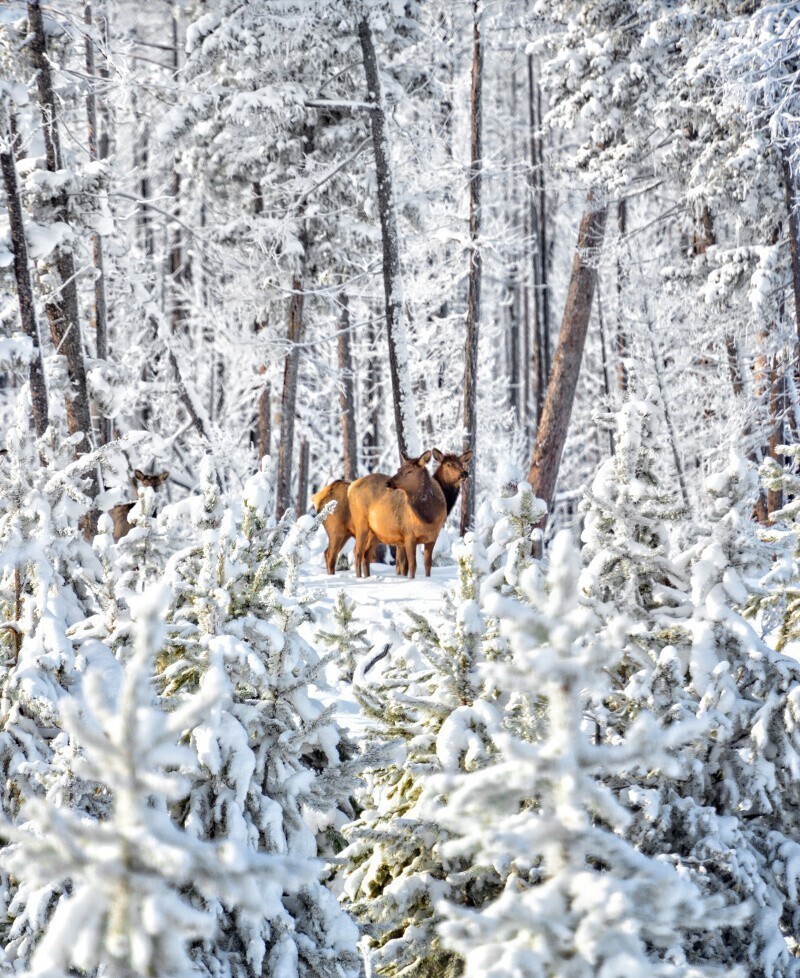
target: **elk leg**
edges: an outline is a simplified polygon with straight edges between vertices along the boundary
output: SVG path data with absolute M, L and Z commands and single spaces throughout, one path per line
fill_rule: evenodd
M 425 576 L 430 577 L 431 575 L 433 552 L 436 541 L 424 544 L 424 556 Z
M 363 576 L 363 570 L 365 563 L 365 553 L 369 535 L 369 529 L 359 530 L 356 535 L 355 554 L 355 561 L 356 577 L 359 578 Z
M 407 562 L 407 576 L 411 579 L 415 578 L 416 570 L 416 543 L 413 539 L 406 542 L 405 547 Z
M 374 557 L 374 550 L 376 542 L 376 538 L 371 530 L 367 530 L 368 534 L 363 557 L 363 565 L 366 569 L 366 574 L 363 576 L 370 577 L 371 575 L 370 565 Z
M 403 546 L 397 546 L 395 555 L 396 567 L 396 575 L 400 576 L 402 575 L 406 575 L 408 568 L 406 558 L 405 550 Z

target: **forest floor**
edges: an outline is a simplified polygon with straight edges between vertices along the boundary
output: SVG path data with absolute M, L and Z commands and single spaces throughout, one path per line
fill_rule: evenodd
M 322 649 L 314 635 L 331 628 L 331 611 L 337 596 L 342 591 L 356 606 L 357 627 L 365 629 L 369 649 L 360 660 L 356 668 L 354 682 L 367 686 L 381 677 L 390 652 L 402 651 L 404 627 L 409 623 L 403 612 L 409 607 L 418 614 L 434 616 L 441 613 L 443 596 L 446 589 L 456 578 L 457 568 L 455 564 L 433 567 L 431 577 L 426 579 L 421 562 L 414 580 L 396 576 L 394 565 L 372 564 L 370 579 L 357 579 L 354 570 L 339 571 L 332 577 L 325 572 L 323 556 L 319 553 L 314 555 L 301 572 L 301 584 L 306 591 L 312 593 L 316 621 L 302 626 L 301 632 L 316 648 Z M 352 729 L 360 725 L 360 709 L 351 691 L 351 684 L 339 679 L 336 666 L 333 662 L 326 673 L 331 688 L 322 695 L 323 700 L 335 703 L 337 718 L 344 727 Z

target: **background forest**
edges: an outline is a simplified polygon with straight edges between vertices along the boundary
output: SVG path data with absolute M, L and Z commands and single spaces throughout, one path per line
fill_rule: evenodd
M 597 978 L 786 977 L 800 975 L 800 545 L 800 360 L 800 2 L 750 0 L 56 0 L 0 1 L 0 837 L 0 971 L 4 974 L 251 978 Z M 322 576 L 325 511 L 311 516 L 310 495 L 334 480 L 386 471 L 432 447 L 473 459 L 456 510 L 440 535 L 433 576 L 413 583 Z

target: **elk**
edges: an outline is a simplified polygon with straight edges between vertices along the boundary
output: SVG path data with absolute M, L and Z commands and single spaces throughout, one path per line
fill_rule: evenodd
M 429 475 L 426 466 L 433 453 L 429 450 L 417 458 L 402 457 L 402 466 L 390 479 L 382 474 L 374 474 L 354 481 L 348 489 L 348 502 L 356 536 L 355 559 L 357 577 L 370 577 L 369 548 L 376 539 L 404 550 L 409 577 L 414 578 L 416 573 L 416 549 L 418 544 L 423 544 L 426 576 L 430 576 L 434 544 L 447 515 L 447 503 L 441 485 Z
M 350 513 L 347 496 L 348 488 L 352 483 L 345 480 L 336 480 L 312 495 L 312 503 L 317 514 L 330 502 L 336 501 L 336 508 L 325 518 L 323 525 L 330 541 L 325 552 L 326 569 L 329 575 L 334 575 L 339 555 L 346 542 L 355 536 L 355 530 Z M 370 559 L 374 560 L 374 546 L 370 553 Z
M 470 450 L 460 455 L 449 453 L 442 454 L 438 449 L 433 448 L 433 457 L 439 464 L 432 477 L 438 483 L 445 497 L 447 516 L 449 516 L 457 501 L 461 485 L 468 477 L 468 472 L 466 467 L 472 458 L 473 452 Z M 407 574 L 407 563 L 404 549 L 398 548 L 396 555 L 396 568 L 398 574 Z
M 127 535 L 133 526 L 127 519 L 136 502 L 125 502 L 112 507 L 109 511 L 113 524 L 113 538 L 115 543 Z M 136 468 L 130 478 L 130 485 L 134 495 L 138 498 L 139 487 L 149 487 L 156 490 L 169 478 L 169 471 L 165 470 L 159 473 L 148 475 Z

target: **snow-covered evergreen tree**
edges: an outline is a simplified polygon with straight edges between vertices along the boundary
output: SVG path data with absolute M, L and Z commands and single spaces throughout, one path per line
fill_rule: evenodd
M 370 644 L 366 637 L 367 629 L 358 627 L 356 616 L 356 603 L 347 597 L 343 590 L 337 594 L 331 613 L 331 630 L 318 630 L 315 634 L 316 640 L 329 649 L 335 657 L 336 668 L 341 679 L 351 682 L 358 663 L 369 650 Z
M 468 855 L 477 867 L 504 867 L 507 878 L 501 895 L 479 910 L 445 903 L 440 906 L 448 919 L 441 929 L 446 943 L 464 957 L 466 978 L 554 978 L 565 975 L 589 978 L 600 974 L 678 976 L 730 973 L 704 958 L 704 936 L 727 922 L 740 922 L 744 915 L 729 914 L 720 897 L 705 899 L 700 888 L 665 861 L 635 849 L 624 837 L 634 816 L 604 781 L 623 772 L 661 771 L 679 774 L 674 748 L 684 735 L 678 727 L 665 731 L 647 711 L 641 711 L 625 737 L 614 744 L 598 744 L 584 716 L 588 698 L 601 694 L 618 653 L 599 636 L 599 619 L 580 600 L 578 557 L 568 533 L 561 533 L 553 542 L 546 589 L 542 592 L 536 573 L 525 571 L 520 584 L 528 603 L 495 595 L 489 602 L 511 644 L 513 659 L 496 663 L 489 668 L 493 683 L 545 698 L 546 724 L 543 739 L 532 743 L 502 729 L 494 728 L 495 763 L 474 772 L 440 778 L 436 789 L 447 794 L 446 822 L 457 836 L 444 847 L 450 859 Z
M 469 533 L 455 552 L 458 562 L 458 582 L 445 598 L 442 610 L 429 618 L 407 608 L 412 624 L 380 681 L 355 691 L 370 722 L 366 742 L 384 748 L 366 775 L 367 783 L 359 798 L 363 813 L 343 831 L 350 845 L 342 852 L 344 900 L 365 928 L 374 973 L 387 976 L 456 976 L 462 972 L 461 958 L 442 945 L 437 932 L 442 898 L 464 906 L 480 906 L 496 893 L 501 883 L 500 872 L 490 867 L 473 868 L 468 853 L 452 858 L 444 853 L 449 835 L 432 812 L 423 812 L 418 803 L 430 778 L 442 772 L 472 771 L 492 761 L 492 731 L 503 721 L 503 698 L 498 690 L 481 679 L 480 664 L 498 657 L 503 651 L 494 624 L 480 612 L 479 584 L 488 567 L 485 548 Z
M 168 698 L 178 700 L 211 682 L 222 682 L 220 702 L 190 729 L 190 742 L 199 764 L 186 800 L 174 814 L 187 833 L 198 840 L 230 840 L 256 853 L 284 855 L 313 861 L 325 843 L 325 833 L 336 829 L 346 819 L 342 809 L 354 784 L 345 743 L 330 714 L 311 693 L 309 686 L 321 686 L 324 662 L 300 636 L 297 627 L 311 615 L 305 601 L 291 593 L 298 561 L 307 553 L 307 539 L 319 523 L 309 518 L 294 526 L 287 518 L 277 525 L 251 503 L 260 500 L 260 474 L 246 487 L 242 518 L 222 509 L 212 465 L 205 463 L 202 472 L 202 493 L 192 517 L 198 544 L 174 556 L 167 573 L 174 596 L 167 614 L 169 636 L 159 663 L 159 683 Z M 357 931 L 328 890 L 316 880 L 297 890 L 266 889 L 264 914 L 257 918 L 241 913 L 236 903 L 214 900 L 208 906 L 218 926 L 216 937 L 203 940 L 193 953 L 203 973 L 237 978 L 294 976 L 344 978 L 358 974 Z M 223 672 L 211 668 L 219 660 Z
M 174 824 L 168 808 L 185 797 L 191 785 L 192 751 L 178 743 L 213 707 L 224 686 L 211 683 L 169 713 L 155 706 L 152 679 L 155 654 L 161 642 L 159 617 L 166 595 L 155 592 L 140 598 L 134 609 L 136 639 L 118 688 L 109 688 L 107 672 L 90 669 L 83 678 L 80 693 L 62 702 L 64 728 L 79 751 L 75 756 L 73 777 L 89 782 L 110 799 L 107 815 L 96 819 L 49 801 L 34 798 L 25 804 L 23 829 L 5 829 L 14 844 L 2 854 L 4 866 L 30 885 L 42 887 L 69 884 L 34 951 L 29 975 L 71 975 L 74 968 L 126 978 L 155 973 L 176 978 L 198 974 L 190 953 L 190 944 L 203 939 L 213 942 L 214 913 L 192 906 L 186 895 L 190 887 L 212 906 L 219 900 L 238 907 L 238 913 L 256 920 L 278 902 L 280 890 L 300 887 L 314 873 L 307 860 L 258 855 L 241 839 L 202 841 Z M 216 662 L 215 672 L 222 677 L 222 663 Z

